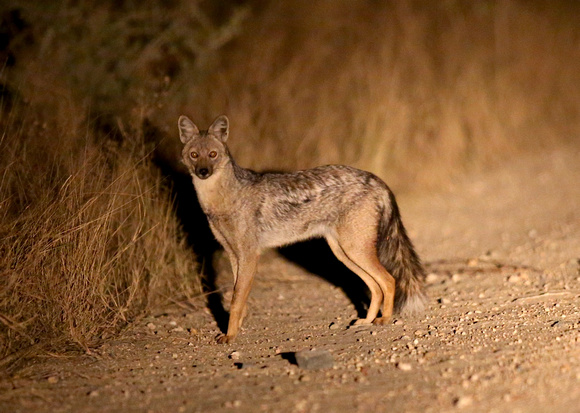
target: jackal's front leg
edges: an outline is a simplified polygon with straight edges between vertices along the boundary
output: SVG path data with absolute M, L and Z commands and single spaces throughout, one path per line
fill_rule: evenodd
M 257 266 L 258 257 L 257 253 L 242 257 L 238 262 L 238 273 L 235 279 L 234 291 L 230 308 L 230 313 L 227 334 L 219 337 L 217 342 L 221 344 L 233 342 L 238 333 L 245 315 L 246 303 L 251 289 Z
M 232 247 L 230 243 L 218 228 L 210 221 L 209 224 L 213 234 L 225 250 L 230 262 L 234 279 L 234 285 L 236 280 L 238 272 L 238 257 L 236 253 Z

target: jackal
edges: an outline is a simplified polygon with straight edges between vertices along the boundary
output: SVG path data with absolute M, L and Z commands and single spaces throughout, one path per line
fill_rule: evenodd
M 347 166 L 331 165 L 289 173 L 258 173 L 244 168 L 236 164 L 226 145 L 229 134 L 229 119 L 222 115 L 217 118 L 207 130 L 200 130 L 188 117 L 180 116 L 178 123 L 181 141 L 184 145 L 182 153 L 183 161 L 191 174 L 199 202 L 208 219 L 212 231 L 229 256 L 234 276 L 234 287 L 227 333 L 218 337 L 218 343 L 231 343 L 238 333 L 246 310 L 246 303 L 257 267 L 258 256 L 264 248 L 281 246 L 316 237 L 325 238 L 336 257 L 365 282 L 372 295 L 366 318 L 357 320 L 355 324 L 383 324 L 389 321 L 394 309 L 403 312 L 415 312 L 423 309 L 425 298 L 423 291 L 424 270 L 403 225 L 394 195 L 386 184 L 374 174 Z

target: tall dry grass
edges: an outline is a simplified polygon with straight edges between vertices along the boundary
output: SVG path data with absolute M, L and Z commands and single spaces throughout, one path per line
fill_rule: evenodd
M 326 163 L 349 163 L 379 174 L 399 188 L 441 184 L 468 168 L 486 167 L 521 152 L 578 140 L 580 133 L 580 22 L 577 3 L 567 1 L 543 2 L 510 0 L 500 1 L 390 1 L 382 2 L 337 0 L 317 1 L 298 0 L 285 2 L 267 2 L 223 56 L 220 64 L 205 82 L 187 86 L 187 78 L 174 91 L 173 107 L 209 123 L 217 113 L 226 112 L 232 117 L 232 151 L 243 164 L 262 169 L 282 169 L 303 168 Z
M 0 151 L 3 155 L 0 159 L 0 333 L 0 364 L 6 368 L 28 354 L 92 348 L 155 305 L 174 299 L 190 297 L 200 292 L 200 283 L 194 260 L 174 214 L 171 197 L 159 173 L 152 165 L 142 138 L 138 133 L 125 135 L 122 143 L 97 143 L 85 127 L 37 121 L 36 112 L 19 119 L 3 119 Z
M 0 75 L 0 304 L 0 367 L 9 367 L 26 357 L 48 352 L 93 348 L 157 304 L 199 294 L 202 289 L 195 259 L 175 213 L 171 184 L 153 163 L 154 140 L 144 126 L 147 115 L 160 108 L 163 92 L 171 77 L 184 70 L 202 72 L 210 60 L 210 55 L 234 33 L 244 11 L 234 12 L 222 24 L 214 23 L 200 8 L 200 1 L 169 3 L 161 1 L 117 2 L 77 1 L 33 2 L 9 0 L 0 7 L 0 36 L 3 40 L 0 58 L 8 56 Z M 188 56 L 178 62 L 171 58 L 176 54 Z

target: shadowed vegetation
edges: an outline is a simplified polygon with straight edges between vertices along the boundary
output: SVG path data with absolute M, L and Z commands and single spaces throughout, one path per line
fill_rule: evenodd
M 0 331 L 1 336 L 0 355 L 6 365 L 31 352 L 58 352 L 68 349 L 88 349 L 97 345 L 154 305 L 194 295 L 200 291 L 194 258 L 187 248 L 184 237 L 174 215 L 169 194 L 162 184 L 162 177 L 149 160 L 140 136 L 136 133 L 123 136 L 123 144 L 97 145 L 85 130 L 72 129 L 60 130 L 56 125 L 30 123 L 26 118 L 21 125 L 7 125 L 0 146 L 3 154 L 1 166 L 3 173 L 0 183 Z

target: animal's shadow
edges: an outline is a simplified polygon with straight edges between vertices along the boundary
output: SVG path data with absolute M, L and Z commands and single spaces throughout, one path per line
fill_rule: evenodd
M 223 296 L 216 284 L 217 275 L 213 265 L 213 257 L 216 251 L 221 247 L 214 237 L 196 196 L 191 177 L 187 174 L 176 169 L 172 163 L 162 158 L 154 158 L 156 164 L 168 181 L 175 204 L 176 214 L 186 235 L 188 244 L 195 254 L 201 274 L 202 291 L 207 300 L 207 305 L 221 332 L 226 332 L 229 319 L 229 315 L 223 304 Z
M 357 312 L 358 318 L 364 318 L 370 301 L 368 294 L 368 289 L 362 280 L 337 259 L 324 239 L 313 239 L 281 248 L 278 250 L 285 258 L 299 265 L 309 272 L 322 278 L 332 284 L 340 288 L 354 305 Z

